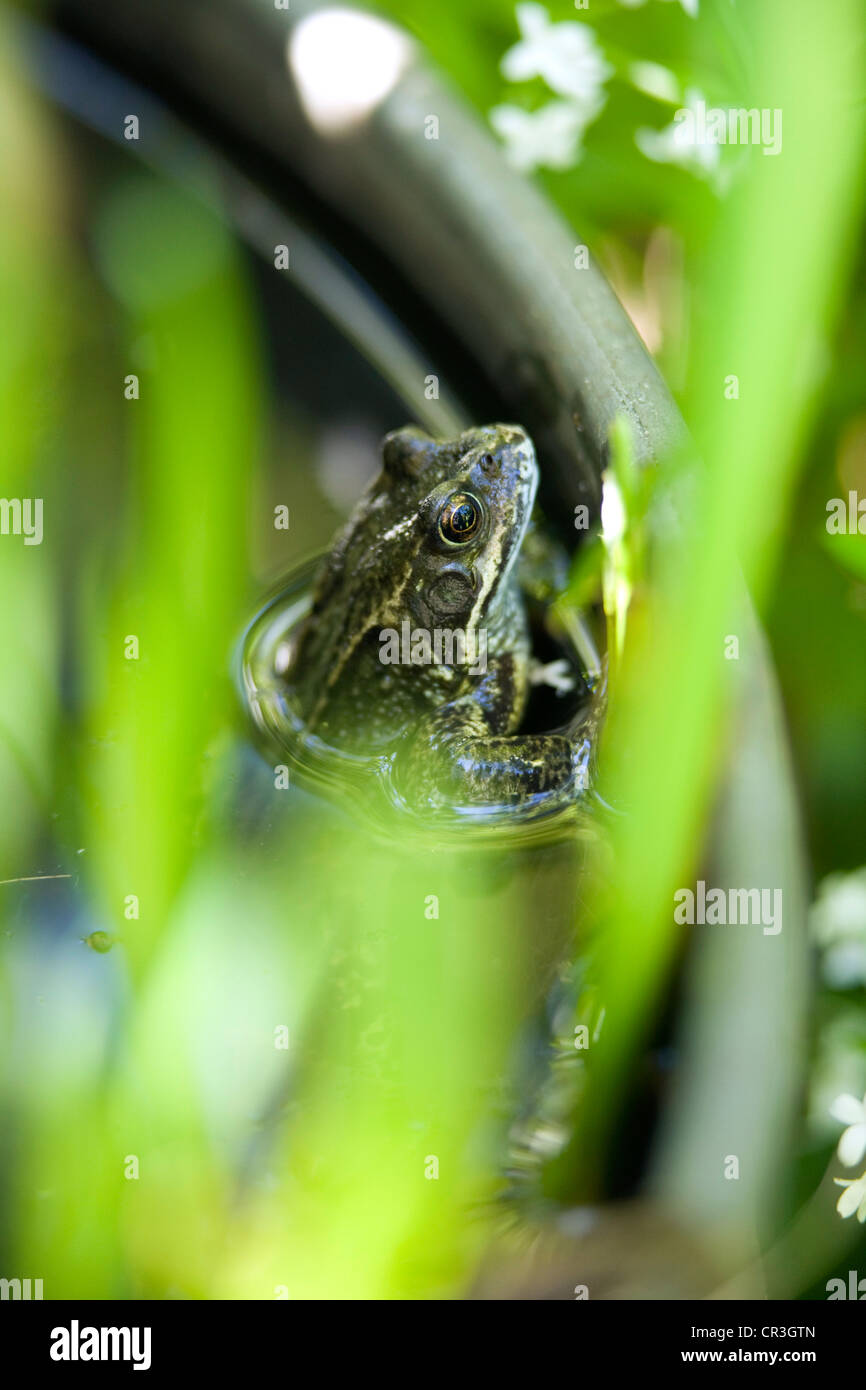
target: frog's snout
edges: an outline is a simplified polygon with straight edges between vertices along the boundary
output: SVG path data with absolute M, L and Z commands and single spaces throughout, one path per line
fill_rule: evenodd
M 534 446 L 529 436 L 523 428 L 517 425 L 504 424 L 496 426 L 497 433 L 505 446 L 501 450 L 501 463 L 503 467 L 514 471 L 521 480 L 527 483 L 533 482 L 537 475 L 537 463 Z
M 495 428 L 498 435 L 505 443 L 517 449 L 528 449 L 528 452 L 534 456 L 534 449 L 531 441 L 527 433 L 521 426 L 512 424 L 499 424 Z
M 517 487 L 525 492 L 531 506 L 538 482 L 538 467 L 534 447 L 530 438 L 524 431 L 516 429 L 514 438 L 509 444 L 507 451 L 508 458 L 506 466 Z

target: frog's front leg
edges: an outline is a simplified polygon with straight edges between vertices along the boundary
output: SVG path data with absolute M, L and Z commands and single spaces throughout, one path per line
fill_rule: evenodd
M 547 734 L 508 735 L 497 732 L 497 704 L 501 672 L 497 672 L 473 692 L 443 705 L 423 724 L 412 741 L 408 771 L 408 791 L 413 800 L 435 806 L 445 804 L 514 806 L 531 802 L 577 800 L 587 789 L 598 718 L 594 711 L 576 724 L 573 731 Z

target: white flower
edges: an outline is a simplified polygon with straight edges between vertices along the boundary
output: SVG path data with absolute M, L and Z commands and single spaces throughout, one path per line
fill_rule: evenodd
M 714 175 L 718 169 L 721 157 L 720 146 L 714 142 L 697 140 L 697 120 L 685 120 L 681 119 L 660 130 L 644 127 L 638 129 L 635 134 L 635 142 L 645 156 L 655 162 L 676 164 L 702 175 Z M 687 89 L 685 108 L 696 115 L 703 98 L 699 90 Z
M 569 21 L 553 24 L 546 8 L 538 3 L 518 4 L 516 13 L 522 39 L 504 54 L 500 67 L 507 80 L 524 81 L 540 76 L 559 98 L 533 112 L 505 103 L 490 112 L 491 125 L 506 142 L 509 161 L 523 172 L 542 166 L 563 170 L 579 160 L 582 133 L 605 105 L 604 83 L 613 71 L 598 49 L 594 32 L 585 24 Z
M 512 105 L 500 105 L 490 112 L 491 125 L 506 143 L 508 160 L 519 170 L 528 172 L 539 166 L 562 170 L 577 162 L 580 138 L 587 122 L 584 114 L 570 102 L 551 102 L 533 113 Z
M 819 888 L 817 899 L 811 911 L 811 924 L 813 932 L 820 945 L 824 945 L 849 937 L 866 940 L 866 869 L 861 869 L 849 874 L 833 874 L 824 879 Z
M 697 17 L 699 10 L 699 0 L 680 0 L 684 11 L 693 18 Z M 628 8 L 636 8 L 641 6 L 646 3 L 646 0 L 620 0 L 620 4 Z
M 854 988 L 866 984 L 866 941 L 842 941 L 828 947 L 823 957 L 821 966 L 823 979 L 830 988 L 842 990 Z
M 529 673 L 530 684 L 534 686 L 544 685 L 556 690 L 558 696 L 575 689 L 575 681 L 568 660 L 560 659 L 544 664 L 533 658 L 530 664 Z
M 841 1123 L 847 1126 L 838 1143 L 837 1154 L 841 1162 L 847 1167 L 852 1167 L 858 1164 L 866 1153 L 866 1096 L 860 1102 L 851 1094 L 842 1094 L 836 1098 L 830 1107 L 830 1113 Z
M 613 71 L 598 49 L 594 32 L 588 25 L 574 21 L 552 23 L 546 9 L 541 4 L 525 3 L 517 6 L 516 15 L 522 37 L 520 42 L 507 51 L 501 62 L 501 72 L 510 81 L 524 81 L 539 75 L 557 95 L 570 99 L 585 111 L 595 116 L 604 104 L 603 84 Z
M 866 1171 L 857 1180 L 834 1178 L 834 1183 L 844 1188 L 836 1204 L 836 1209 L 843 1218 L 848 1218 L 856 1212 L 859 1223 L 866 1223 Z
M 820 885 L 817 898 L 810 911 L 810 929 L 822 952 L 821 968 L 824 981 L 833 989 L 849 989 L 866 983 L 866 869 L 862 868 L 852 873 L 830 875 Z

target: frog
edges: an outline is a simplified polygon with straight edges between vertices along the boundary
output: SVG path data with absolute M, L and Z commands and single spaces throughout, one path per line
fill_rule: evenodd
M 412 424 L 390 432 L 382 442 L 381 469 L 326 552 L 315 577 L 310 609 L 298 633 L 289 674 L 294 700 L 309 735 L 356 756 L 395 749 L 401 783 L 410 804 L 435 810 L 443 805 L 516 807 L 580 797 L 587 790 L 598 718 L 596 707 L 567 728 L 546 733 L 520 732 L 529 694 L 532 653 L 526 600 L 519 581 L 519 559 L 531 527 L 540 473 L 532 440 L 520 425 L 499 423 L 471 428 L 450 439 L 437 439 Z

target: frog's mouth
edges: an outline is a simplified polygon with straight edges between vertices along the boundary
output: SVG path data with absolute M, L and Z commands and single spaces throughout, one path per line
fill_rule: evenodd
M 381 838 L 406 840 L 407 834 L 461 845 L 500 844 L 509 833 L 521 842 L 561 839 L 589 820 L 570 795 L 541 807 L 530 799 L 517 805 L 440 803 L 428 812 L 411 804 L 399 788 L 399 742 L 369 754 L 359 754 L 330 744 L 308 729 L 293 694 L 291 677 L 300 631 L 311 605 L 314 579 L 322 558 L 318 554 L 294 570 L 253 619 L 242 636 L 236 657 L 236 673 L 244 704 L 265 751 L 284 760 L 299 786 L 343 804 Z M 530 700 L 521 729 L 530 732 L 552 732 L 567 725 L 589 701 L 594 687 L 591 652 L 578 634 L 566 632 L 554 637 L 545 622 L 543 605 L 528 604 L 533 640 L 533 662 Z

